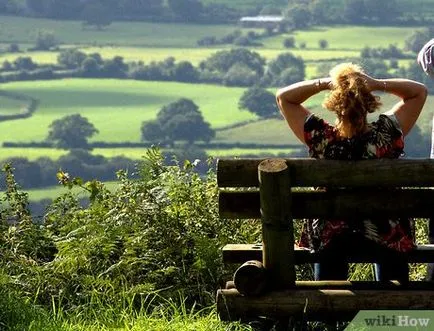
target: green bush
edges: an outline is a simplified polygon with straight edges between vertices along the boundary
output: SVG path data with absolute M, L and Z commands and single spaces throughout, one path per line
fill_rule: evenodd
M 78 197 L 69 192 L 57 198 L 49 207 L 42 224 L 33 223 L 28 209 L 27 194 L 20 192 L 13 179 L 12 168 L 6 168 L 9 189 L 4 199 L 7 206 L 1 211 L 2 225 L 0 233 L 0 245 L 5 253 L 0 264 L 16 282 L 23 293 L 43 304 L 50 305 L 54 297 L 66 310 L 71 309 L 87 310 L 92 308 L 92 302 L 99 302 L 102 306 L 119 307 L 133 300 L 139 308 L 148 295 L 159 292 L 159 298 L 177 298 L 181 292 L 188 305 L 209 306 L 214 302 L 215 290 L 224 282 L 220 277 L 225 274 L 220 249 L 228 242 L 253 242 L 258 239 L 259 224 L 242 221 L 224 222 L 219 220 L 217 205 L 217 190 L 215 174 L 212 170 L 203 178 L 195 171 L 196 164 L 185 161 L 183 165 L 166 166 L 160 151 L 151 148 L 137 169 L 140 174 L 140 180 L 131 180 L 125 171 L 118 171 L 119 185 L 115 191 L 110 191 L 99 181 L 84 182 L 78 178 L 70 178 L 68 174 L 60 172 L 58 176 L 59 181 L 68 187 L 80 186 L 89 192 L 90 202 L 86 207 L 80 205 Z M 7 224 L 13 219 L 14 225 Z

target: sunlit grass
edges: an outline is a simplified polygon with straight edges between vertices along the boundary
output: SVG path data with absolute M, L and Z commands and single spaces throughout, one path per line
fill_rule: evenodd
M 202 25 L 186 24 L 167 24 L 143 22 L 113 22 L 110 26 L 105 29 L 100 31 L 92 29 L 82 29 L 82 22 L 80 21 L 41 19 L 9 16 L 0 16 L 0 42 L 5 43 L 24 43 L 31 44 L 35 42 L 38 30 L 43 30 L 52 31 L 60 42 L 64 44 L 91 45 L 116 45 L 150 47 L 195 47 L 198 40 L 206 36 L 212 35 L 217 37 L 221 37 L 233 31 L 238 27 L 234 25 Z
M 230 49 L 232 45 L 228 45 L 224 47 L 208 48 L 171 48 L 127 47 L 79 47 L 77 48 L 86 53 L 99 53 L 105 59 L 113 58 L 115 56 L 122 56 L 126 62 L 143 61 L 145 64 L 154 61 L 162 61 L 168 57 L 173 57 L 178 61 L 188 61 L 197 66 L 202 61 L 219 51 Z M 357 50 L 322 50 L 285 49 L 281 44 L 277 49 L 257 48 L 252 48 L 252 50 L 258 53 L 268 61 L 275 59 L 280 53 L 290 52 L 301 57 L 304 61 L 311 62 L 320 60 L 335 59 L 344 59 L 358 56 L 360 52 Z M 12 63 L 17 57 L 24 56 L 30 56 L 37 64 L 53 64 L 57 63 L 58 52 L 28 52 L 26 53 L 6 53 L 0 55 L 0 63 L 6 60 Z
M 143 121 L 154 119 L 157 113 L 163 106 L 182 98 L 188 98 L 197 104 L 205 119 L 215 128 L 255 118 L 250 112 L 238 110 L 238 101 L 245 89 L 202 84 L 188 84 L 169 82 L 150 82 L 127 80 L 101 79 L 67 79 L 63 80 L 9 83 L 2 86 L 5 90 L 18 92 L 40 99 L 40 106 L 32 117 L 20 120 L 0 122 L 0 143 L 4 141 L 19 141 L 23 142 L 42 141 L 47 137 L 49 124 L 54 120 L 70 114 L 79 113 L 95 125 L 99 132 L 92 140 L 98 141 L 115 142 L 130 141 L 140 142 L 140 128 Z M 19 135 L 16 128 L 20 128 Z
M 423 29 L 420 27 L 389 27 L 367 26 L 327 26 L 313 27 L 312 29 L 296 31 L 292 34 L 286 34 L 275 36 L 263 41 L 265 48 L 282 48 L 283 40 L 289 36 L 294 36 L 297 46 L 301 43 L 305 43 L 308 49 L 319 49 L 319 40 L 324 39 L 328 41 L 328 48 L 331 50 L 360 50 L 366 46 L 373 47 L 386 47 L 390 44 L 393 44 L 400 48 L 404 47 L 405 40 L 417 29 Z

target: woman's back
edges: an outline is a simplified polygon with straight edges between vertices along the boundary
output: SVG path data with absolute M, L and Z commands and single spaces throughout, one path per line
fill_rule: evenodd
M 320 159 L 349 160 L 357 160 L 387 158 L 398 158 L 403 154 L 404 142 L 403 134 L 395 117 L 386 115 L 380 115 L 377 121 L 368 124 L 365 132 L 354 136 L 350 138 L 341 137 L 337 128 L 329 124 L 318 116 L 311 114 L 306 120 L 304 127 L 304 140 L 309 149 L 309 153 L 310 157 Z

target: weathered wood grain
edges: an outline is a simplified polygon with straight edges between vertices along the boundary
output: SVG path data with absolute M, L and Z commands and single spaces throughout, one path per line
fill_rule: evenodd
M 224 263 L 243 263 L 250 260 L 255 260 L 262 261 L 262 244 L 227 244 L 222 251 Z M 434 245 L 418 245 L 416 249 L 404 254 L 403 254 L 407 259 L 409 263 L 421 263 L 434 262 Z M 303 248 L 295 247 L 294 250 L 295 264 L 314 263 L 319 261 L 320 254 L 311 252 L 310 250 Z M 364 254 L 361 251 L 361 255 L 354 255 L 348 258 L 347 262 L 354 263 L 369 263 L 380 262 L 381 258 L 380 256 L 372 256 L 368 254 Z
M 222 320 L 233 320 L 259 316 L 266 316 L 276 318 L 289 317 L 302 317 L 306 320 L 327 320 L 335 318 L 342 320 L 350 320 L 361 310 L 434 309 L 434 289 L 432 283 L 422 282 L 414 288 L 411 283 L 408 287 L 399 286 L 380 289 L 377 282 L 373 282 L 371 289 L 366 283 L 364 289 L 359 289 L 350 285 L 332 287 L 322 284 L 324 288 L 319 288 L 316 284 L 310 289 L 306 286 L 280 291 L 271 292 L 258 297 L 243 296 L 235 289 L 223 289 L 217 291 L 217 310 Z
M 287 159 L 291 180 L 291 186 L 296 187 L 322 186 L 379 187 L 389 187 L 404 186 L 421 187 L 434 186 L 434 160 L 426 159 L 387 159 L 356 161 L 321 160 L 311 159 Z M 257 172 L 258 166 L 263 159 L 219 159 L 217 166 L 217 179 L 219 187 L 259 187 Z
M 292 192 L 292 207 L 291 212 L 294 219 L 307 218 L 345 218 L 349 221 L 375 216 L 379 219 L 385 219 L 405 217 L 432 217 L 434 202 L 434 190 L 428 189 L 405 189 L 393 191 L 374 189 L 361 191 L 339 190 L 324 192 L 319 191 L 301 192 Z M 219 207 L 220 217 L 224 219 L 237 219 L 260 218 L 260 197 L 259 192 L 236 192 L 222 191 L 219 195 Z

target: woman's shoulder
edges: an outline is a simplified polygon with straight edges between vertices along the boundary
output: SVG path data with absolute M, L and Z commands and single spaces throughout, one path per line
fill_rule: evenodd
M 310 131 L 314 130 L 323 129 L 327 127 L 331 127 L 331 125 L 326 121 L 313 113 L 310 113 L 306 118 L 304 126 L 305 131 Z
M 375 121 L 371 123 L 371 129 L 378 132 L 384 133 L 388 133 L 392 135 L 402 135 L 402 130 L 398 121 L 395 115 L 393 114 L 380 114 L 378 119 Z

